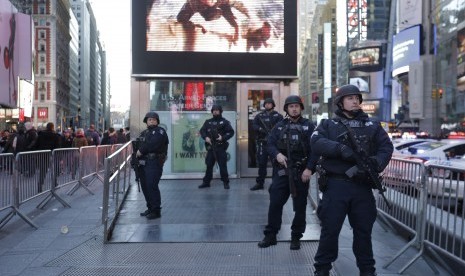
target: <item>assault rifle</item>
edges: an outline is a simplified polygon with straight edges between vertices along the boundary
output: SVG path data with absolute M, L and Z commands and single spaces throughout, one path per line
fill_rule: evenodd
M 263 120 L 261 118 L 258 114 L 257 117 L 258 115 L 258 119 L 262 125 L 265 131 L 266 136 L 268 136 L 270 132 L 270 130 Z
M 351 146 L 355 153 L 354 157 L 357 164 L 345 172 L 348 177 L 352 177 L 357 174 L 360 169 L 364 171 L 369 178 L 374 189 L 377 189 L 387 206 L 390 210 L 392 208 L 392 204 L 388 201 L 384 194 L 386 190 L 382 185 L 382 178 L 376 171 L 373 167 L 366 152 L 361 148 L 355 137 L 355 134 L 353 130 L 346 121 L 341 121 L 347 130 L 346 134 L 349 139 Z
M 131 142 L 133 151 L 131 155 L 131 159 L 130 163 L 135 173 L 135 179 L 138 184 L 138 189 L 140 193 L 140 187 L 139 164 L 139 160 L 137 157 L 137 151 L 139 150 L 141 141 L 140 138 L 135 139 L 137 140 L 132 140 Z
M 210 133 L 211 133 L 211 137 L 210 138 L 211 143 L 209 146 L 208 144 L 206 145 L 207 149 L 211 148 L 213 155 L 215 159 L 215 163 L 217 163 L 219 167 L 217 155 L 217 145 L 218 141 L 215 139 L 217 139 L 219 135 L 218 128 L 213 128 L 215 129 L 212 129 Z
M 286 152 L 287 150 L 287 167 L 289 186 L 291 195 L 294 199 L 297 195 L 297 191 L 295 183 L 295 175 L 296 175 L 294 163 L 292 160 L 291 156 L 290 143 L 291 136 L 290 135 L 290 120 L 287 126 Z

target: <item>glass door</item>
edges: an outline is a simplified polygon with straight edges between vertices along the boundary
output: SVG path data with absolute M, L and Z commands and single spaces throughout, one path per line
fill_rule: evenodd
M 258 174 L 258 167 L 256 157 L 256 135 L 252 126 L 253 120 L 258 113 L 265 109 L 264 108 L 263 103 L 266 98 L 273 98 L 278 108 L 279 105 L 279 84 L 261 83 L 246 83 L 241 85 L 240 112 L 240 132 L 238 136 L 239 142 L 239 148 L 241 177 L 256 177 Z M 271 176 L 271 163 L 269 163 L 267 176 Z M 276 107 L 275 110 L 279 111 Z

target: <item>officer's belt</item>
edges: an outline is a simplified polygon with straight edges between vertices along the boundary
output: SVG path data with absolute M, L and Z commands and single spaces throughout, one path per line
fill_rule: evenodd
M 349 180 L 353 180 L 353 179 L 348 177 L 347 175 L 343 174 L 329 173 L 328 171 L 327 176 L 327 177 L 332 179 Z
M 159 159 L 159 158 L 164 156 L 164 154 L 160 153 L 149 153 L 144 156 L 145 157 L 148 159 Z

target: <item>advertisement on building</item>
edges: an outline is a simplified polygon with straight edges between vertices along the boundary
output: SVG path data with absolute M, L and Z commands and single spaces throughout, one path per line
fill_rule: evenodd
M 18 107 L 18 78 L 28 79 L 32 79 L 32 56 L 31 17 L 27 15 L 18 13 L 16 9 L 9 1 L 4 0 L 0 0 L 0 56 L 1 60 L 0 65 L 0 104 L 12 107 Z
M 207 152 L 205 142 L 200 135 L 200 129 L 206 120 L 212 118 L 211 114 L 203 112 L 185 112 L 171 118 L 172 120 L 171 148 L 172 172 L 177 173 L 202 173 L 206 171 L 205 159 Z M 235 155 L 236 150 L 235 135 L 230 140 L 228 150 L 227 148 L 228 163 L 228 172 L 235 172 L 236 164 Z M 223 112 L 223 117 L 230 121 L 233 128 L 236 132 L 235 117 L 235 112 Z M 219 172 L 219 168 L 216 166 L 213 172 Z
M 457 84 L 461 84 L 465 83 L 465 28 L 460 30 L 457 33 Z
M 349 70 L 355 70 L 369 72 L 378 71 L 382 70 L 381 57 L 381 47 L 368 47 L 362 48 L 354 49 L 349 52 Z
M 421 27 L 419 24 L 418 26 L 414 26 L 404 30 L 396 34 L 393 38 L 393 49 L 392 76 L 394 77 L 400 74 L 409 72 L 409 66 L 411 62 L 415 62 L 420 60 L 421 40 Z
M 214 1 L 186 0 L 163 1 L 147 0 L 132 0 L 132 36 L 133 70 L 133 77 L 156 76 L 224 77 L 243 78 L 262 78 L 266 76 L 272 78 L 297 78 L 297 1 L 271 0 Z
M 355 77 L 350 77 L 349 80 L 349 84 L 351 84 L 357 86 L 361 92 L 368 93 L 370 93 L 370 76 L 359 76 Z

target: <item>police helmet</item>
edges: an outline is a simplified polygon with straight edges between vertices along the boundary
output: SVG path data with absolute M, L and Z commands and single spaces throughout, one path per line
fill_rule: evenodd
M 211 113 L 213 113 L 214 110 L 219 110 L 221 115 L 223 111 L 223 110 L 221 105 L 217 104 L 214 104 L 211 109 Z
M 349 84 L 347 85 L 340 86 L 336 93 L 336 95 L 334 100 L 334 104 L 338 107 L 341 103 L 342 105 L 342 100 L 345 96 L 352 95 L 358 95 L 360 100 L 360 102 L 361 104 L 363 100 L 362 95 L 360 91 L 357 86 Z
M 154 111 L 150 111 L 148 112 L 147 112 L 143 120 L 144 123 L 147 123 L 147 119 L 150 118 L 154 118 L 156 119 L 158 124 L 160 123 L 159 114 Z
M 271 103 L 274 109 L 276 105 L 275 104 L 274 100 L 271 98 L 266 98 L 264 101 L 263 106 L 264 108 L 267 103 Z
M 289 104 L 293 104 L 297 103 L 300 104 L 302 110 L 304 110 L 304 106 L 302 100 L 299 96 L 295 95 L 291 95 L 287 97 L 284 104 L 284 110 L 287 114 L 287 108 Z

